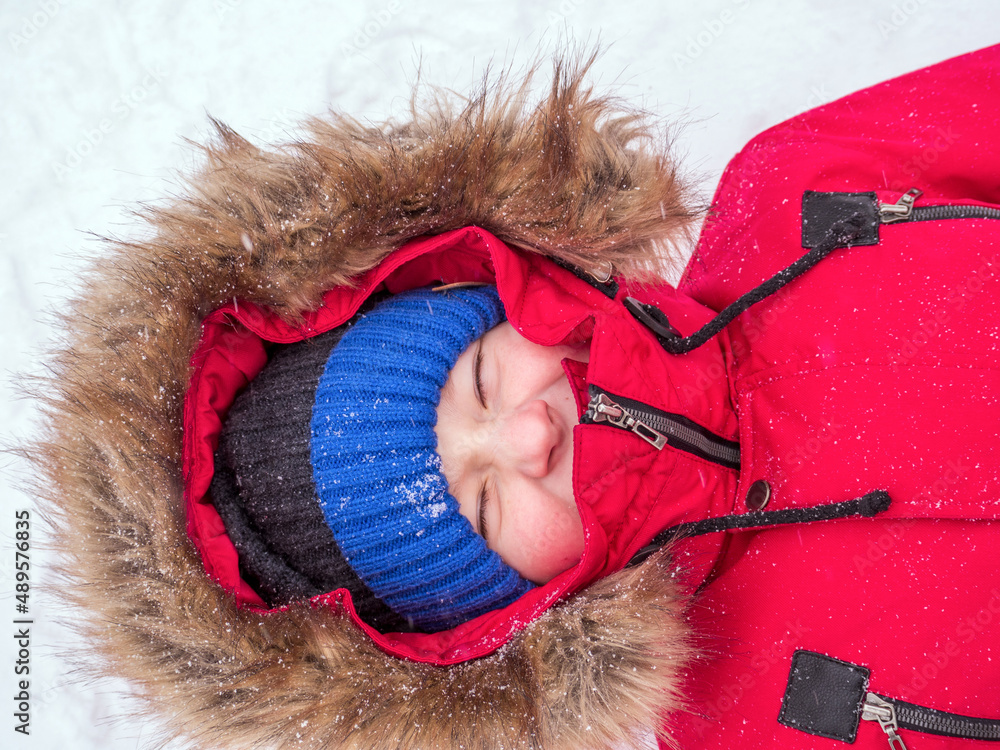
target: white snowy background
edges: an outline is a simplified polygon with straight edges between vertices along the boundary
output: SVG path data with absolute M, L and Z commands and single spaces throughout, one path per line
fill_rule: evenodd
M 1000 5 L 993 0 L 839 0 L 833 4 L 780 0 L 615 0 L 510 0 L 506 2 L 382 0 L 264 2 L 260 0 L 91 0 L 1 0 L 0 5 L 0 414 L 0 439 L 9 446 L 31 433 L 34 407 L 16 396 L 16 374 L 42 371 L 41 352 L 52 335 L 46 312 L 59 307 L 82 264 L 101 248 L 91 235 L 134 233 L 127 207 L 168 193 L 196 158 L 184 139 L 205 139 L 209 113 L 261 142 L 285 140 L 301 118 L 333 107 L 375 122 L 403 113 L 419 65 L 422 80 L 466 92 L 490 63 L 524 65 L 536 52 L 556 49 L 567 40 L 609 45 L 593 71 L 592 81 L 667 117 L 687 122 L 676 141 L 686 169 L 708 197 L 727 160 L 755 133 L 796 113 L 884 79 L 999 41 Z M 0 747 L 116 750 L 149 746 L 154 734 L 150 726 L 118 718 L 131 706 L 124 683 L 75 684 L 65 655 L 81 651 L 65 624 L 75 616 L 43 593 L 47 577 L 44 526 L 33 524 L 31 684 L 31 737 L 14 733 L 14 511 L 33 508 L 33 500 L 15 488 L 22 465 L 11 456 L 0 458 L 0 624 L 0 733 Z

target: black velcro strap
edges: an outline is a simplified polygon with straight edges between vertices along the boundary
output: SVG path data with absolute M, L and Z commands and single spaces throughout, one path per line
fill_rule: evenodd
M 810 734 L 851 743 L 856 739 L 862 705 L 867 689 L 870 671 L 864 667 L 806 650 L 797 650 L 792 657 L 789 679 L 778 720 L 782 724 Z
M 857 216 L 857 233 L 850 238 L 850 245 L 866 246 L 878 244 L 880 220 L 878 209 L 879 202 L 875 192 L 857 193 L 827 192 L 805 191 L 802 200 L 802 248 L 814 248 L 821 245 L 837 232 L 837 224 Z

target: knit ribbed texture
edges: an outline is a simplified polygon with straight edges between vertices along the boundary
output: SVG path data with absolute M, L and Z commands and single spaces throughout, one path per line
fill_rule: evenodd
M 348 330 L 329 358 L 318 385 L 312 416 L 311 463 L 320 507 L 344 557 L 370 589 L 396 612 L 428 631 L 442 630 L 512 602 L 532 587 L 491 550 L 462 515 L 442 473 L 434 429 L 440 392 L 460 354 L 477 338 L 503 320 L 503 309 L 494 286 L 437 292 L 426 289 L 400 294 L 382 303 Z
M 358 612 L 366 622 L 385 632 L 411 629 L 408 623 L 374 595 L 344 559 L 320 509 L 313 481 L 310 459 L 310 424 L 316 387 L 329 355 L 343 333 L 342 327 L 298 343 L 277 348 L 260 374 L 243 390 L 229 410 L 220 438 L 211 488 L 212 500 L 238 553 L 241 576 L 272 606 L 279 606 L 341 588 L 349 589 Z

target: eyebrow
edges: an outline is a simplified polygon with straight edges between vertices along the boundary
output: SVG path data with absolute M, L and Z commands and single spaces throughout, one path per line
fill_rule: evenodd
M 473 366 L 473 384 L 475 396 L 481 407 L 485 410 L 486 406 L 485 398 L 482 389 L 481 373 L 483 360 L 482 343 L 482 336 L 478 341 Z

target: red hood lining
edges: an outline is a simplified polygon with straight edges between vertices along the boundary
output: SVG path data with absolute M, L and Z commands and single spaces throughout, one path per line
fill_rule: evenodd
M 207 493 L 222 420 L 239 391 L 265 366 L 264 342 L 291 343 L 328 331 L 350 318 L 369 295 L 382 286 L 395 293 L 439 281 L 445 283 L 471 280 L 497 283 L 511 323 L 536 343 L 551 345 L 593 330 L 589 304 L 608 299 L 566 270 L 535 256 L 515 252 L 481 229 L 467 228 L 434 237 L 415 240 L 389 256 L 381 265 L 362 276 L 355 288 L 330 290 L 324 297 L 323 306 L 305 315 L 301 326 L 292 325 L 256 305 L 234 301 L 208 315 L 203 324 L 203 337 L 192 360 L 195 367 L 184 408 L 184 476 L 189 535 L 199 550 L 207 573 L 236 596 L 236 605 L 271 612 L 252 588 L 238 576 L 238 555 Z M 400 657 L 443 665 L 489 654 L 564 595 L 583 587 L 604 562 L 594 532 L 596 521 L 590 508 L 580 508 L 585 530 L 585 551 L 580 563 L 501 610 L 490 612 L 452 629 L 438 633 L 381 633 L 359 619 L 347 591 L 341 589 L 311 598 L 310 606 L 339 606 L 382 650 Z M 527 291 L 540 283 L 555 291 L 563 319 L 546 318 L 525 326 Z

